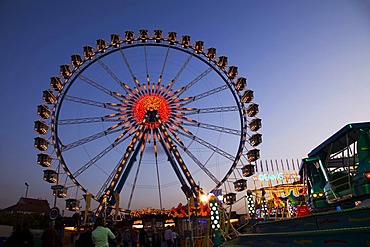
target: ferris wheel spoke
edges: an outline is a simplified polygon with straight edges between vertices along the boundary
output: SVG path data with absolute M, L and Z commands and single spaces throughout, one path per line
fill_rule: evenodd
M 103 108 L 108 109 L 119 112 L 119 108 L 113 106 L 117 104 L 108 103 L 104 103 L 87 99 L 77 97 L 68 95 L 66 95 L 65 97 L 65 101 L 66 100 L 74 102 L 88 105 L 95 106 Z
M 234 174 L 234 178 L 236 179 L 242 177 L 243 177 L 243 175 L 241 171 L 241 169 L 235 169 L 231 172 Z M 238 174 L 235 174 L 235 170 L 237 173 Z
M 213 70 L 210 66 L 209 68 L 208 68 L 194 79 L 186 85 L 178 90 L 177 93 L 178 91 L 177 95 L 178 97 L 183 93 L 193 86 L 208 74 Z
M 130 65 L 122 49 L 120 49 L 120 53 L 122 57 L 123 58 L 126 65 L 133 80 L 139 89 L 141 87 L 139 82 L 134 74 Z
M 175 182 L 172 182 L 164 184 L 161 185 L 162 188 L 166 188 L 174 186 L 174 185 L 178 185 L 180 183 L 177 181 L 173 181 Z
M 214 94 L 218 93 L 227 89 L 228 89 L 228 87 L 227 85 L 223 85 L 223 86 L 218 87 L 205 92 L 195 96 L 186 98 L 186 100 L 184 100 L 183 106 L 196 101 L 203 98 L 208 97 Z
M 193 54 L 190 54 L 180 69 L 172 80 L 171 80 L 163 91 L 164 92 L 168 92 L 173 89 L 172 88 L 174 84 L 182 73 L 186 67 L 189 63 L 191 59 L 193 56 Z M 158 86 L 157 87 L 158 89 Z
M 147 86 L 146 91 L 147 93 L 151 93 L 151 90 L 150 79 L 148 66 L 147 49 L 146 45 L 144 45 L 144 54 L 145 68 L 146 76 Z
M 157 180 L 158 189 L 159 197 L 160 208 L 162 209 L 163 208 L 162 203 L 162 198 L 161 187 L 159 171 L 158 158 L 157 147 L 157 143 L 155 137 L 154 139 L 154 144 L 153 148 L 154 146 L 155 157 L 155 161 Z
M 79 78 L 83 81 L 94 87 L 110 96 L 114 97 L 116 100 L 120 101 L 121 99 L 121 98 L 117 96 L 117 93 L 113 92 L 108 89 L 104 87 L 98 83 L 82 75 L 80 75 Z
M 120 86 L 127 92 L 125 93 L 133 92 L 130 89 L 130 87 L 119 79 L 109 68 L 108 66 L 103 63 L 99 58 L 98 61 L 98 62 L 104 69 L 118 84 Z
M 117 139 L 111 144 L 94 157 L 88 162 L 80 168 L 75 172 L 73 174 L 74 177 L 76 178 L 80 175 L 86 170 L 93 165 L 99 160 L 107 154 L 113 149 L 128 138 L 131 135 L 129 135 L 124 138 Z M 128 131 L 127 129 L 122 135 L 125 135 Z
M 109 115 L 101 117 L 78 118 L 74 119 L 68 119 L 58 120 L 58 125 L 64 125 L 81 124 L 89 123 L 104 122 L 118 122 L 123 121 L 118 118 L 113 118 L 113 116 Z M 120 115 L 119 113 L 116 113 L 114 117 L 116 117 Z
M 237 111 L 240 109 L 236 106 L 222 106 L 224 107 L 220 107 L 202 108 L 190 108 L 190 110 L 185 109 L 182 114 L 185 115 L 203 114 L 208 113 L 225 112 L 232 112 Z
M 178 133 L 183 136 L 195 141 L 211 150 L 215 152 L 232 161 L 236 160 L 234 159 L 236 158 L 232 155 L 208 142 L 194 135 L 189 131 L 183 132 L 184 131 L 179 131 Z M 182 129 L 185 130 L 187 129 Z
M 144 56 L 145 66 L 147 79 L 148 83 L 150 81 L 149 78 L 149 74 L 148 63 L 147 52 L 147 48 L 148 47 L 144 46 Z
M 183 142 L 179 142 L 177 138 L 175 138 L 174 142 L 178 143 L 177 144 L 198 166 L 215 184 L 219 184 L 221 182 L 207 169 L 206 165 L 205 165 L 200 161 L 199 160 L 189 149 L 184 146 Z
M 182 66 L 176 75 L 170 82 L 167 87 L 166 91 L 171 90 L 172 88 L 172 87 L 179 77 L 183 72 L 186 67 L 189 63 L 192 58 L 193 58 L 193 54 L 190 54 L 187 59 Z
M 159 86 L 162 80 L 164 71 L 165 71 L 165 66 L 166 66 L 169 53 L 170 49 L 170 47 L 169 45 L 165 55 L 162 67 L 161 72 L 158 78 L 157 84 L 157 88 Z
M 80 140 L 76 141 L 66 145 L 62 145 L 62 146 L 61 150 L 64 152 L 71 149 L 82 145 L 100 138 L 117 132 L 122 131 L 121 127 L 120 129 L 116 129 L 106 130 L 95 134 L 84 138 Z
M 241 131 L 238 130 L 215 125 L 204 123 L 199 122 L 193 119 L 187 118 L 183 118 L 185 121 L 182 122 L 183 125 L 188 126 L 198 127 L 219 132 L 230 134 L 234 135 L 239 136 L 242 134 Z

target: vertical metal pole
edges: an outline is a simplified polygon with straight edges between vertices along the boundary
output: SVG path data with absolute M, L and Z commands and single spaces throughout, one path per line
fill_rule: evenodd
M 189 220 L 188 224 L 189 238 L 189 247 L 193 247 L 192 229 L 192 224 L 190 214 L 190 196 L 188 199 L 188 222 Z
M 26 181 L 25 186 L 26 184 L 26 193 L 25 198 L 27 198 L 28 194 L 28 189 L 29 185 Z
M 27 202 L 28 190 L 29 184 L 26 182 L 25 181 L 26 189 L 25 199 L 24 202 L 25 204 L 23 208 L 21 223 L 21 226 L 23 226 L 24 216 L 27 204 L 26 200 Z

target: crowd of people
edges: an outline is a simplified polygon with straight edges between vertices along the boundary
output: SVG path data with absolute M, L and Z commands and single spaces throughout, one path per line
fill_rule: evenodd
M 25 223 L 20 226 L 17 226 L 11 235 L 5 243 L 5 247 L 35 247 L 34 242 L 34 237 L 30 230 Z M 44 230 L 41 236 L 41 247 L 61 247 L 62 245 L 62 240 L 59 233 L 55 230 L 53 222 L 50 222 L 49 227 Z
M 26 224 L 22 224 L 15 227 L 15 229 L 11 235 L 7 240 L 5 243 L 5 247 L 34 247 L 33 240 L 33 236 L 31 232 L 28 228 Z
M 74 236 L 73 241 L 75 247 L 145 247 L 176 247 L 180 246 L 180 241 L 179 236 L 173 227 L 168 227 L 165 229 L 157 231 L 150 229 L 121 229 L 114 226 L 105 226 L 99 218 L 94 225 L 94 230 L 90 230 L 88 229 L 79 233 Z
M 121 229 L 111 225 L 106 226 L 103 219 L 98 218 L 95 223 L 93 229 L 88 228 L 71 236 L 71 241 L 74 247 L 180 247 L 180 241 L 179 236 L 174 227 L 169 226 L 165 229 L 156 230 L 150 229 Z M 34 247 L 33 236 L 31 232 L 25 225 L 21 227 L 17 227 L 4 246 L 8 247 Z M 44 230 L 41 236 L 41 247 L 62 247 L 63 243 L 62 239 L 58 231 L 54 229 L 54 224 L 51 222 L 48 228 Z

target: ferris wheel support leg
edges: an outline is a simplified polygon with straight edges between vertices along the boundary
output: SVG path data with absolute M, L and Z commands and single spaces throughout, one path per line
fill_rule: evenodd
M 161 123 L 160 128 L 162 134 L 161 143 L 166 152 L 167 155 L 173 168 L 174 169 L 176 174 L 179 178 L 183 187 L 187 186 L 185 181 L 180 172 L 180 169 L 186 178 L 188 183 L 189 183 L 192 193 L 197 199 L 199 192 L 199 186 L 196 185 L 193 178 L 192 177 L 179 152 L 169 136 L 169 134 L 159 119 L 159 123 Z M 191 197 L 189 196 L 190 193 L 186 193 L 183 188 L 183 190 L 187 198 Z M 170 149 L 166 148 L 170 146 Z M 180 178 L 179 176 L 181 176 L 181 180 Z
M 116 203 L 115 199 L 113 195 L 115 193 L 120 193 L 124 185 L 133 166 L 137 159 L 136 158 L 138 153 L 143 143 L 141 139 L 133 152 L 131 150 L 131 158 L 130 158 L 126 168 L 123 173 L 116 187 L 108 187 L 106 191 L 111 191 L 107 199 L 107 204 L 111 206 L 112 206 Z M 105 194 L 100 200 L 100 205 L 97 210 L 94 218 L 97 217 L 101 217 L 102 213 L 102 209 L 105 207 L 101 207 Z M 111 212 L 112 208 L 110 207 L 106 207 L 105 211 L 105 215 L 109 215 Z
M 195 191 L 190 189 L 184 178 L 181 173 L 179 167 L 175 161 L 175 159 L 172 154 L 170 150 L 167 147 L 167 146 L 162 137 L 161 139 L 160 137 L 160 142 L 164 150 L 173 169 L 181 184 L 181 188 L 187 198 L 193 197 L 193 194 L 195 194 Z M 171 146 L 170 143 L 169 146 Z

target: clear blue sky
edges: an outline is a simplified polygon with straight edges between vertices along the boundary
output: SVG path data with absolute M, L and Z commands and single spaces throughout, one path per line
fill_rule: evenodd
M 218 53 L 229 57 L 229 63 L 239 67 L 239 73 L 248 78 L 248 84 L 255 92 L 255 102 L 259 104 L 263 127 L 260 132 L 263 136 L 263 143 L 260 147 L 262 159 L 298 159 L 303 157 L 324 140 L 347 123 L 370 121 L 370 2 L 365 0 L 255 1 L 248 0 L 232 1 L 168 1 L 94 1 L 18 1 L 2 0 L 0 4 L 0 43 L 2 50 L 0 86 L 1 136 L 0 162 L 1 166 L 0 185 L 0 209 L 12 205 L 26 192 L 25 181 L 29 184 L 29 196 L 46 198 L 52 203 L 50 185 L 42 180 L 42 168 L 36 164 L 37 151 L 33 146 L 33 140 L 37 135 L 33 130 L 34 122 L 37 118 L 37 105 L 42 104 L 42 91 L 49 87 L 49 78 L 59 72 L 59 65 L 69 63 L 70 55 L 82 52 L 82 46 L 94 45 L 97 38 L 109 39 L 111 33 L 123 34 L 128 30 L 137 31 L 144 28 L 150 30 L 161 29 L 166 33 L 174 30 L 180 35 L 188 34 L 195 40 L 202 39 L 207 47 L 216 46 Z

